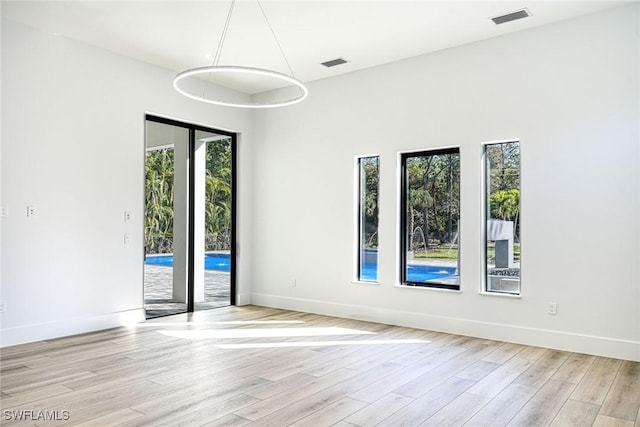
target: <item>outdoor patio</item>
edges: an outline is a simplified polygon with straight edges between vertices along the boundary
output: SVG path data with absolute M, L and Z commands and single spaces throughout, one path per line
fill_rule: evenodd
M 159 266 L 144 264 L 144 292 L 145 306 L 147 318 L 151 318 L 185 312 L 187 308 L 187 303 L 177 303 L 172 301 L 172 291 L 173 267 L 167 266 Z M 200 302 L 195 303 L 195 310 L 206 310 L 230 305 L 230 273 L 226 272 L 210 270 L 205 270 L 205 300 Z

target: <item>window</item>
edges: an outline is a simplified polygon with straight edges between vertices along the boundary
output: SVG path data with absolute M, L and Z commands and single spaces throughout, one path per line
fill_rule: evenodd
M 401 283 L 410 286 L 423 286 L 458 290 L 460 286 L 459 281 L 459 230 L 460 208 L 460 159 L 459 148 L 447 149 L 401 154 L 401 165 Z
M 378 202 L 379 178 L 379 156 L 371 156 L 369 157 L 362 157 L 357 159 L 358 175 L 358 223 L 357 280 L 374 282 L 378 281 Z
M 492 292 L 514 294 L 520 294 L 520 145 L 518 141 L 486 144 L 484 148 L 485 178 L 485 238 L 486 292 Z

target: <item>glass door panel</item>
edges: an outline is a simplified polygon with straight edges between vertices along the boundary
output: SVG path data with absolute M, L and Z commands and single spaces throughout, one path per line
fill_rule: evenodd
M 195 180 L 194 187 L 195 192 L 194 215 L 195 221 L 194 240 L 195 248 L 194 285 L 195 309 L 199 310 L 231 305 L 232 235 L 232 166 L 232 139 L 228 136 L 196 129 L 194 149 Z
M 187 171 L 188 129 L 151 121 L 146 121 L 145 156 L 145 223 L 144 302 L 147 318 L 187 312 L 187 258 L 185 247 L 187 238 L 186 223 Z

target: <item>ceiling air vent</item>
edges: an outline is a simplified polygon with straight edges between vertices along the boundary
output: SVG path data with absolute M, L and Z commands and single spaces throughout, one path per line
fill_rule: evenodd
M 525 18 L 530 16 L 529 12 L 526 8 L 520 10 L 503 15 L 491 18 L 492 21 L 497 25 L 503 24 L 509 22 L 520 19 Z
M 323 65 L 328 68 L 343 64 L 347 63 L 347 61 L 341 58 L 337 58 L 332 60 L 321 63 L 321 65 Z

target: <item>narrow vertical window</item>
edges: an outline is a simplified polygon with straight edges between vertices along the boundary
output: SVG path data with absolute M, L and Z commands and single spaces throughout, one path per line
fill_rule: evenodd
M 518 141 L 486 144 L 484 148 L 485 178 L 485 233 L 486 292 L 492 292 L 514 294 L 520 294 L 520 260 L 521 256 L 520 245 L 520 145 Z
M 378 215 L 379 167 L 379 156 L 371 156 L 358 158 L 359 181 L 358 190 L 358 264 L 357 280 L 374 282 L 378 281 Z
M 401 281 L 403 285 L 443 288 L 456 290 L 460 289 L 459 276 L 459 230 L 460 208 L 460 157 L 459 148 L 447 149 L 401 154 L 401 163 Z

